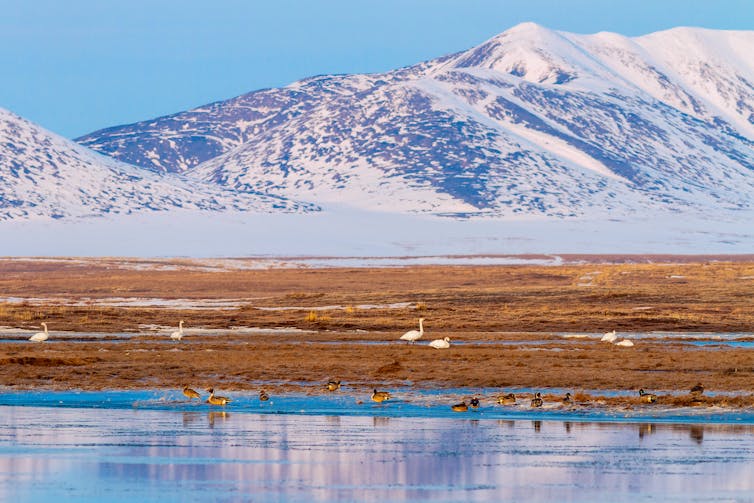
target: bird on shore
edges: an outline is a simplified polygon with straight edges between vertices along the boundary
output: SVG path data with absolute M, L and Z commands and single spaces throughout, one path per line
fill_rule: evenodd
M 570 392 L 567 392 L 563 398 L 562 401 L 564 404 L 572 404 L 573 402 L 572 396 Z
M 170 334 L 170 338 L 173 340 L 180 341 L 184 335 L 183 330 L 183 320 L 180 320 L 179 325 L 179 330 L 175 331 Z
M 326 385 L 326 390 L 332 392 L 338 390 L 340 387 L 341 381 L 336 381 L 330 380 Z
M 459 403 L 461 404 L 456 404 L 451 406 L 452 410 L 456 412 L 463 412 L 468 411 L 468 407 L 466 403 L 464 402 Z
M 476 397 L 471 398 L 471 399 L 469 404 L 471 408 L 476 409 L 478 409 L 480 405 L 480 400 Z
M 632 347 L 635 345 L 634 344 L 631 340 L 625 339 L 621 341 L 614 344 L 617 346 L 626 347 Z
M 516 404 L 516 398 L 514 393 L 509 393 L 498 397 L 497 402 L 498 404 L 503 405 L 512 405 Z
M 408 341 L 412 343 L 419 339 L 423 336 L 424 332 L 423 325 L 424 318 L 419 318 L 419 330 L 412 330 L 407 332 L 400 337 L 400 340 Z
M 543 403 L 543 399 L 541 397 L 541 393 L 537 392 L 531 402 L 530 406 L 533 407 L 542 407 Z
M 263 390 L 262 389 L 259 393 L 259 400 L 262 401 L 268 401 L 269 399 L 270 398 L 268 393 Z
M 49 335 L 47 325 L 45 322 L 42 322 L 41 325 L 44 329 L 44 331 L 33 334 L 29 339 L 29 341 L 36 342 L 42 342 L 46 341 L 49 337 Z
M 612 330 L 611 332 L 606 332 L 601 339 L 602 342 L 606 342 L 613 343 L 617 340 L 616 330 Z
M 701 396 L 704 392 L 704 387 L 701 383 L 697 383 L 694 387 L 692 387 L 690 391 L 691 395 L 696 396 Z
M 640 397 L 642 402 L 649 403 L 655 403 L 657 400 L 657 395 L 649 393 L 647 393 L 642 389 L 640 389 L 639 392 Z
M 371 400 L 378 403 L 381 403 L 390 399 L 391 397 L 390 393 L 386 391 L 378 391 L 374 388 L 373 393 L 371 396 Z
M 450 347 L 450 337 L 446 337 L 442 339 L 437 339 L 430 342 L 429 345 L 430 346 L 436 349 L 446 349 Z
M 184 386 L 184 387 L 182 391 L 183 395 L 187 397 L 190 401 L 194 398 L 200 399 L 201 398 L 199 393 L 193 389 L 188 387 L 189 386 Z
M 224 406 L 232 401 L 231 399 L 221 396 L 214 396 L 214 388 L 209 388 L 205 390 L 210 393 L 210 395 L 206 402 L 212 405 L 219 405 Z

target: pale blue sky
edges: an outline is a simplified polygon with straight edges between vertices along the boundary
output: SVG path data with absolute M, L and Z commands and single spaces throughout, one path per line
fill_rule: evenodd
M 341 0 L 271 0 L 266 2 L 241 0 L 0 0 L 0 105 L 65 136 L 73 137 L 104 127 L 151 118 L 237 95 L 260 88 L 283 85 L 307 76 L 328 73 L 379 72 L 468 48 L 523 21 L 533 21 L 553 29 L 585 33 L 612 31 L 634 36 L 677 26 L 700 26 L 708 28 L 754 30 L 754 1 L 748 0 Z

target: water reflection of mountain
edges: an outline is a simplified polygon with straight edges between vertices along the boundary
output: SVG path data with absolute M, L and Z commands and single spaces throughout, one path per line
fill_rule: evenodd
M 71 495 L 128 493 L 134 502 L 158 498 L 160 494 L 170 494 L 169 500 L 212 498 L 212 490 L 231 491 L 231 500 L 269 500 L 294 499 L 310 501 L 357 500 L 527 500 L 536 485 L 540 501 L 554 501 L 610 493 L 616 501 L 634 501 L 644 494 L 666 495 L 673 489 L 701 498 L 725 487 L 754 496 L 754 480 L 749 476 L 754 459 L 754 426 L 730 425 L 600 424 L 579 422 L 357 417 L 246 414 L 223 411 L 183 412 L 2 407 L 0 419 L 5 426 L 0 432 L 0 501 L 53 500 L 56 492 L 64 489 Z

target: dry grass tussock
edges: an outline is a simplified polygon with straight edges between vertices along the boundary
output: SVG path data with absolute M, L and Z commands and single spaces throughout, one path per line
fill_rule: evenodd
M 382 269 L 324 269 L 225 271 L 124 270 L 97 263 L 46 263 L 0 260 L 0 290 L 6 298 L 62 298 L 82 301 L 80 306 L 67 306 L 57 302 L 0 302 L 0 325 L 33 329 L 46 320 L 52 330 L 137 332 L 140 325 L 175 326 L 180 318 L 190 327 L 225 329 L 233 327 L 292 327 L 309 330 L 302 345 L 292 334 L 199 336 L 188 335 L 182 343 L 166 343 L 166 335 L 143 335 L 115 344 L 87 342 L 42 344 L 4 343 L 0 349 L 0 385 L 39 387 L 115 388 L 172 387 L 185 382 L 223 383 L 224 389 L 253 389 L 260 381 L 317 383 L 334 377 L 358 389 L 413 381 L 417 386 L 572 388 L 576 402 L 589 400 L 579 389 L 686 390 L 701 380 L 708 390 L 751 390 L 754 386 L 754 355 L 748 348 L 701 350 L 677 343 L 643 340 L 631 349 L 580 339 L 563 340 L 552 331 L 751 331 L 754 326 L 754 262 L 729 262 L 666 264 L 599 264 L 558 266 L 418 267 Z M 96 300 L 109 297 L 187 299 L 240 299 L 241 308 L 196 310 L 152 306 L 120 307 L 97 305 Z M 432 351 L 425 342 L 448 335 L 453 341 L 509 342 L 502 344 L 455 345 L 448 351 Z M 425 338 L 414 346 L 397 342 L 398 335 L 417 326 L 418 317 L 425 317 Z M 258 307 L 297 307 L 289 310 L 262 310 Z M 706 397 L 688 405 L 710 405 Z M 537 331 L 538 345 L 526 344 Z M 737 398 L 725 398 L 727 404 L 738 406 Z M 667 400 L 687 400 L 680 395 Z

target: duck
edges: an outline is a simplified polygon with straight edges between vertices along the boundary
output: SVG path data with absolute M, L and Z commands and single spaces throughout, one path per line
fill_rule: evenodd
M 464 402 L 460 402 L 462 403 L 456 404 L 451 406 L 451 409 L 456 412 L 463 412 L 468 411 L 468 407 L 466 403 Z
M 263 390 L 262 389 L 259 393 L 259 400 L 262 401 L 268 401 L 269 399 L 270 398 L 268 393 Z
M 472 397 L 469 404 L 473 409 L 478 409 L 480 405 L 480 401 L 479 398 L 475 397 Z
M 170 334 L 170 338 L 173 340 L 179 341 L 182 339 L 183 335 L 183 320 L 180 320 L 179 325 L 179 330 L 175 331 Z
M 697 383 L 694 387 L 692 387 L 690 391 L 691 395 L 697 396 L 701 396 L 704 392 L 704 387 L 701 383 Z
M 189 386 L 184 386 L 182 392 L 189 400 L 189 401 L 194 398 L 200 399 L 200 394 L 196 391 L 194 389 L 187 387 Z
M 219 405 L 224 406 L 231 402 L 232 400 L 226 397 L 218 396 L 214 396 L 214 388 L 209 388 L 205 390 L 211 394 L 205 402 L 214 405 Z
M 424 334 L 423 325 L 424 318 L 419 318 L 419 330 L 412 330 L 407 332 L 400 337 L 400 340 L 404 340 L 412 343 L 421 338 Z
M 340 387 L 341 381 L 336 381 L 330 380 L 326 385 L 326 390 L 332 392 L 338 390 Z
M 543 403 L 543 399 L 541 397 L 541 393 L 537 392 L 531 402 L 530 406 L 533 407 L 542 407 Z
M 640 389 L 639 392 L 640 397 L 642 402 L 649 403 L 655 403 L 657 400 L 657 395 L 649 393 L 647 393 L 642 389 Z
M 616 330 L 612 330 L 611 332 L 606 332 L 601 339 L 602 342 L 606 342 L 613 343 L 617 340 Z
M 42 322 L 41 325 L 44 329 L 44 331 L 33 334 L 29 339 L 29 341 L 36 342 L 42 342 L 46 341 L 49 337 L 49 335 L 47 325 L 45 322 Z
M 627 347 L 632 347 L 635 345 L 634 344 L 631 340 L 625 339 L 624 339 L 619 342 L 615 343 L 616 346 Z
M 562 401 L 564 404 L 572 404 L 573 402 L 572 396 L 570 392 L 567 392 L 563 398 Z
M 390 393 L 386 391 L 379 391 L 375 389 L 374 388 L 372 396 L 371 394 L 371 400 L 378 403 L 381 403 L 390 399 L 391 397 Z
M 446 349 L 450 347 L 450 337 L 446 337 L 442 339 L 437 339 L 430 342 L 429 345 L 430 346 L 436 349 Z
M 512 405 L 516 404 L 516 398 L 514 393 L 509 393 L 498 397 L 497 402 L 498 404 L 503 405 Z

